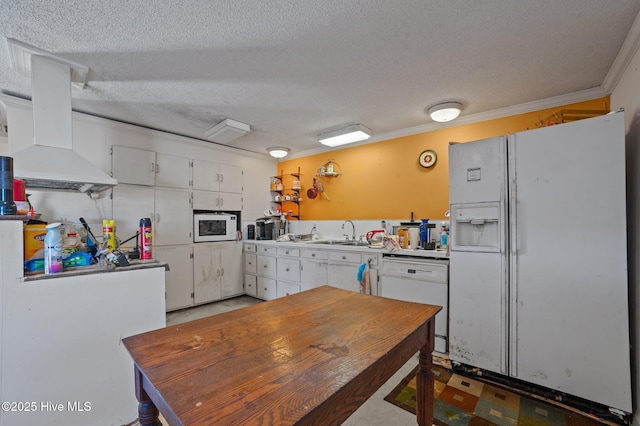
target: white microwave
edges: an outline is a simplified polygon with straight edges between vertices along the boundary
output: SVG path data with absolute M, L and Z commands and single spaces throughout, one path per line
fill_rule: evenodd
M 198 213 L 193 216 L 194 234 L 194 242 L 211 242 L 231 240 L 237 240 L 237 217 L 235 214 L 221 213 Z

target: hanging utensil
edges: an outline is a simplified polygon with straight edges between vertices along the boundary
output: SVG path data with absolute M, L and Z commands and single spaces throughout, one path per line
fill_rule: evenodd
M 316 179 L 314 177 L 314 182 L 312 186 L 312 187 L 307 190 L 307 197 L 310 199 L 315 199 L 317 195 L 316 183 Z
M 314 182 L 314 186 L 316 187 L 317 192 L 321 193 L 328 201 L 330 201 L 330 197 L 324 192 L 324 188 L 322 182 L 318 180 Z

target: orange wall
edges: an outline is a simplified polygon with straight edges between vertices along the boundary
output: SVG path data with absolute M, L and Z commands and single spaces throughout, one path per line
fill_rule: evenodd
M 537 128 L 541 121 L 546 122 L 562 109 L 577 110 L 609 110 L 609 97 L 572 104 L 564 107 L 538 111 L 489 121 L 453 127 L 334 151 L 280 162 L 275 175 L 296 173 L 300 167 L 302 187 L 300 209 L 301 220 L 366 220 L 377 219 L 408 220 L 412 211 L 415 218 L 443 219 L 445 211 L 449 209 L 448 185 L 448 145 L 450 141 L 465 142 Z M 307 189 L 311 187 L 317 170 L 330 159 L 334 160 L 340 167 L 343 174 L 339 177 L 322 177 L 321 181 L 330 200 L 319 194 L 314 200 L 307 197 Z M 418 155 L 427 148 L 437 152 L 437 163 L 427 170 L 418 164 Z M 283 211 L 293 210 L 295 216 L 297 206 L 290 203 L 283 203 Z M 284 178 L 284 188 L 291 188 L 291 177 Z

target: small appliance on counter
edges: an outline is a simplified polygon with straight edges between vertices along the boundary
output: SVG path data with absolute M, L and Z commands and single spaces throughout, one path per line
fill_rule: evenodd
M 286 221 L 285 221 L 278 217 L 263 217 L 256 220 L 256 235 L 255 239 L 262 240 L 275 240 L 282 235 L 284 235 L 285 231 Z

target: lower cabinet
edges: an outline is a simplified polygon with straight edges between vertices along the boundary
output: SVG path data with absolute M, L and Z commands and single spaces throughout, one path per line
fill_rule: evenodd
M 154 247 L 153 252 L 154 258 L 161 262 L 165 262 L 169 264 L 169 269 L 165 274 L 165 283 L 166 311 L 170 311 L 183 308 L 188 307 L 193 305 L 193 248 L 190 246 L 176 246 L 174 247 Z
M 241 244 L 236 242 L 220 242 L 218 243 L 203 243 L 195 244 L 193 251 L 194 278 L 193 282 L 194 296 L 194 303 L 199 304 L 243 294 L 242 281 L 242 259 Z
M 199 243 L 191 245 L 164 247 L 154 247 L 154 258 L 169 265 L 165 280 L 166 292 L 166 310 L 171 311 L 227 298 L 243 294 L 243 277 L 242 248 L 241 243 L 233 242 Z
M 271 300 L 277 298 L 277 283 L 276 279 L 257 276 L 257 297 L 266 300 Z

